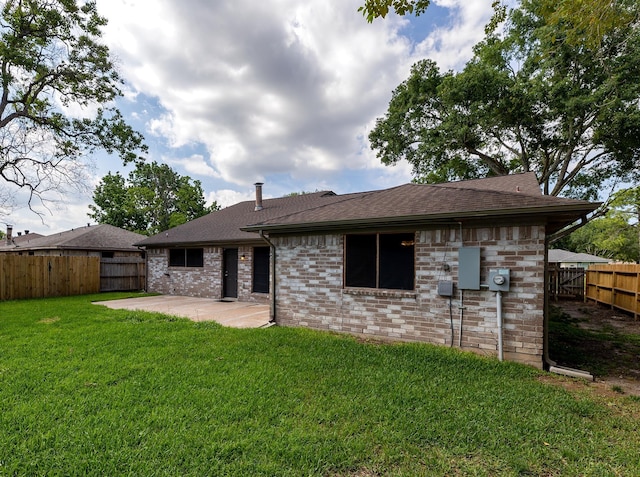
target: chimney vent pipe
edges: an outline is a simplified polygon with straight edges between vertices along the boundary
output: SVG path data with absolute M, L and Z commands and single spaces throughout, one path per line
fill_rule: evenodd
M 6 244 L 8 245 L 12 245 L 12 236 L 13 226 L 11 225 L 7 225 L 6 232 Z
M 262 190 L 263 183 L 259 182 L 258 182 L 254 184 L 255 186 L 255 194 L 256 196 L 255 201 L 255 211 L 259 211 L 263 209 Z

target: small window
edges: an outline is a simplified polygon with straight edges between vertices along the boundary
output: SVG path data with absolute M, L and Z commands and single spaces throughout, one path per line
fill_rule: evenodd
M 270 251 L 269 247 L 255 247 L 253 250 L 253 292 L 258 293 L 269 293 L 269 265 Z
M 101 258 L 106 258 L 111 259 L 109 258 L 114 258 L 114 252 L 112 251 L 105 251 L 101 252 Z
M 414 263 L 415 233 L 402 233 L 400 234 L 376 234 L 346 235 L 345 240 L 345 286 L 356 287 L 408 290 L 414 290 L 415 263 Z
M 186 249 L 186 267 L 203 267 L 203 249 L 199 248 L 200 249 Z
M 196 248 L 192 249 L 169 249 L 169 267 L 203 267 L 203 248 Z

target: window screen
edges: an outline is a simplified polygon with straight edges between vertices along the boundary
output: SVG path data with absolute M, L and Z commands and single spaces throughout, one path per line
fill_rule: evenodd
M 346 235 L 345 272 L 345 285 L 352 287 L 363 287 L 376 288 L 376 266 L 377 243 L 376 235 Z
M 185 249 L 170 249 L 169 254 L 169 265 L 175 267 L 185 267 Z
M 186 267 L 203 267 L 203 249 L 200 248 L 196 249 L 186 249 Z
M 376 234 L 346 235 L 345 240 L 345 286 L 352 287 L 359 287 L 410 290 L 414 289 L 414 247 L 415 233 L 403 233 L 401 234 Z
M 169 266 L 174 267 L 203 267 L 204 264 L 203 259 L 203 248 L 186 249 L 178 248 L 178 249 L 169 249 Z
M 269 262 L 270 252 L 269 247 L 255 247 L 253 250 L 253 292 L 260 293 L 269 293 Z

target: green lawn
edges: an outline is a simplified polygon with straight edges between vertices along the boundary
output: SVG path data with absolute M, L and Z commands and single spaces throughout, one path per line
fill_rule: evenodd
M 89 302 L 120 294 L 0 303 L 0 475 L 201 476 L 205 475 L 278 476 L 478 475 L 619 476 L 640 475 L 640 399 L 625 395 L 597 396 L 588 385 L 571 392 L 558 385 L 568 378 L 546 376 L 531 368 L 428 345 L 363 343 L 349 336 L 277 327 L 254 330 L 227 329 L 211 323 L 195 323 L 158 314 L 107 309 Z

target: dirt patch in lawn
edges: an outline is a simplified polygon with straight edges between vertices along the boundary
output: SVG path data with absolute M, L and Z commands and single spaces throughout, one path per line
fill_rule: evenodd
M 632 315 L 590 302 L 574 301 L 560 301 L 552 305 L 550 316 L 549 339 L 550 357 L 560 365 L 579 369 L 591 372 L 596 378 L 596 382 L 604 383 L 606 387 L 614 390 L 640 396 L 640 321 L 634 319 Z

